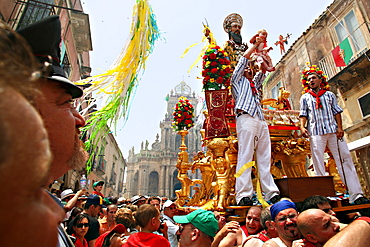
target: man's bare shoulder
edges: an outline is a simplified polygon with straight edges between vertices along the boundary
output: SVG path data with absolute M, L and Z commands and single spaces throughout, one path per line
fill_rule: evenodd
M 255 237 L 252 238 L 245 242 L 244 243 L 242 246 L 243 247 L 262 247 L 264 243 L 263 241 Z
M 267 241 L 261 246 L 266 247 L 279 247 L 279 245 L 274 241 L 270 239 L 270 240 Z

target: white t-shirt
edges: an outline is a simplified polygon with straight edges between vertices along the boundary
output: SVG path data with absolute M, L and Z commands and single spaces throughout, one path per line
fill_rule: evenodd
M 179 226 L 175 224 L 174 220 L 169 217 L 168 216 L 163 214 L 163 218 L 166 223 L 168 227 L 168 239 L 170 243 L 171 247 L 178 247 L 178 240 L 176 232 L 179 230 Z

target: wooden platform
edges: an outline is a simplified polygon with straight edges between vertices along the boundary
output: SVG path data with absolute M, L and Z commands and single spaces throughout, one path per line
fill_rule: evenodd
M 333 211 L 336 212 L 348 211 L 355 210 L 368 209 L 370 208 L 370 204 L 352 205 L 354 204 L 350 205 L 346 202 L 340 201 L 334 201 L 330 203 L 333 208 Z
M 289 178 L 275 179 L 275 182 L 278 187 L 280 191 L 280 197 L 286 197 L 290 198 L 293 202 L 299 202 L 310 196 L 317 195 L 321 195 L 326 197 L 329 196 L 337 196 L 334 189 L 333 176 L 318 176 L 314 177 L 307 177 Z

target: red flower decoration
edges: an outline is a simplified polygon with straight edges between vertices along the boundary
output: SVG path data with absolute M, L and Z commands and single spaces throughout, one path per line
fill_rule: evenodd
M 217 90 L 229 87 L 230 85 L 231 72 L 230 67 L 230 62 L 225 51 L 218 46 L 214 45 L 210 45 L 203 57 L 203 67 L 202 76 L 204 77 L 203 82 L 203 89 L 206 90 L 213 89 Z
M 177 131 L 183 130 L 187 130 L 194 126 L 194 120 L 193 122 L 194 113 L 194 109 L 192 105 L 186 97 L 180 97 L 178 103 L 175 105 L 173 114 L 174 118 L 172 123 L 172 127 Z
M 329 86 L 327 81 L 327 77 L 321 69 L 315 65 L 312 65 L 312 67 L 308 61 L 306 64 L 308 67 L 302 71 L 301 80 L 303 90 L 302 94 L 308 92 L 309 90 L 308 82 L 307 79 L 310 74 L 313 73 L 317 74 L 320 79 L 322 79 L 322 83 L 320 85 L 321 88 L 325 90 L 329 90 L 330 87 Z

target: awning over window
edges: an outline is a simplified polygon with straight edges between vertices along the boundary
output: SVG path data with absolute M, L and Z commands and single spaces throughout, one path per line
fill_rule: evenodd
M 366 136 L 366 137 L 359 139 L 350 143 L 348 143 L 348 147 L 350 151 L 355 151 L 359 149 L 363 148 L 370 145 L 370 136 Z

